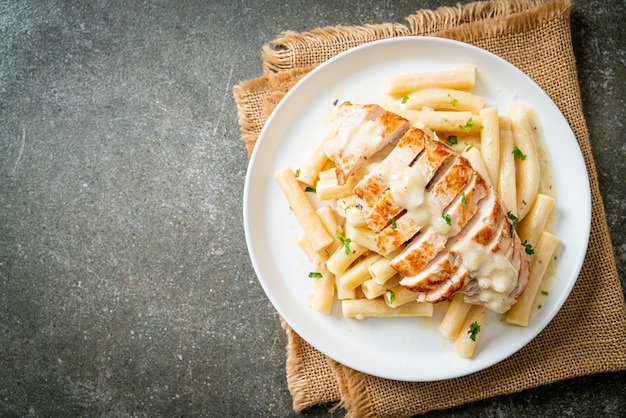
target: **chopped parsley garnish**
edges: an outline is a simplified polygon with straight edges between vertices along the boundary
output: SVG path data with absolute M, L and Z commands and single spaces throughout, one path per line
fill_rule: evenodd
M 511 238 L 514 234 L 515 228 L 516 228 L 519 221 L 519 220 L 514 214 L 509 211 L 507 213 L 507 217 L 512 221 L 511 230 Z
M 408 101 L 409 97 L 409 96 L 406 95 L 402 97 L 401 103 L 404 104 Z
M 300 175 L 301 171 L 300 169 L 296 169 L 295 173 L 295 177 L 298 178 Z
M 446 140 L 446 143 L 449 145 L 454 145 L 458 143 L 457 136 L 453 135 L 449 135 Z
M 391 290 L 387 290 L 386 292 L 388 293 L 389 297 L 389 303 L 392 304 L 395 300 L 395 292 L 394 292 Z
M 527 158 L 527 155 L 522 152 L 518 147 L 515 147 L 513 151 L 512 152 L 515 159 L 523 161 Z
M 346 255 L 349 255 L 350 251 L 350 247 L 349 246 L 351 242 L 351 239 L 343 237 L 339 232 L 339 230 L 336 230 L 336 236 L 341 242 L 344 249 Z
M 396 219 L 392 217 L 390 220 L 391 225 L 393 229 L 397 228 Z
M 309 278 L 322 278 L 322 274 L 319 272 L 310 272 L 308 275 Z
M 459 127 L 461 130 L 468 131 L 474 126 L 472 119 L 472 117 L 470 117 L 464 125 L 459 125 Z
M 533 255 L 535 252 L 533 248 L 532 249 L 532 245 L 527 243 L 527 240 L 525 240 L 522 244 L 525 248 L 525 250 L 526 254 L 531 255 Z
M 474 143 L 472 142 L 465 142 L 466 147 L 465 152 L 469 152 L 474 146 Z
M 442 213 L 442 217 L 449 226 L 451 225 L 451 217 L 450 215 L 446 213 Z
M 466 196 L 464 190 L 461 195 L 461 202 L 463 206 L 465 206 L 467 202 L 466 200 Z
M 548 293 L 550 292 L 543 290 L 541 292 L 542 295 L 547 296 L 550 294 Z
M 459 101 L 455 98 L 452 98 L 451 94 L 449 93 L 448 92 L 448 97 L 449 97 L 453 99 L 449 102 L 454 108 L 458 102 Z
M 305 188 L 305 192 L 309 192 L 316 193 L 316 189 L 317 188 L 308 186 Z
M 469 337 L 472 341 L 476 341 L 477 334 L 480 332 L 481 328 L 479 324 L 475 321 L 471 323 L 468 331 Z

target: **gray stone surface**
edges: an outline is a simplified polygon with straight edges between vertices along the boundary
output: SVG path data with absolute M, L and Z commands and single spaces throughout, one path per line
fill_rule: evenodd
M 248 159 L 240 137 L 232 86 L 262 73 L 260 47 L 285 29 L 305 30 L 324 25 L 397 22 L 414 11 L 456 1 L 337 2 L 273 1 L 183 1 L 93 2 L 0 0 L 0 416 L 294 416 L 284 370 L 286 340 L 276 313 L 259 285 L 247 256 L 242 225 L 242 193 Z M 625 2 L 575 0 L 572 15 L 573 36 L 584 106 L 620 276 L 626 290 L 626 218 L 624 114 L 626 91 L 626 35 L 623 23 Z M 582 377 L 515 394 L 482 401 L 427 416 L 626 416 L 625 372 Z M 303 416 L 323 416 L 331 414 L 324 406 L 305 412 Z

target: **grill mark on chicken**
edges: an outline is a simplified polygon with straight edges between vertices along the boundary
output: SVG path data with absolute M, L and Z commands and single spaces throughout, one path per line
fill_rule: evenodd
M 487 207 L 491 202 L 484 203 L 482 210 L 487 212 L 485 218 L 474 217 L 488 190 L 485 181 L 476 173 L 473 178 L 473 182 L 465 194 L 465 200 L 461 195 L 457 195 L 456 200 L 447 208 L 447 213 L 450 217 L 450 227 L 458 231 L 454 236 L 461 236 L 468 233 L 476 242 L 490 241 L 489 236 L 494 234 L 491 225 L 498 220 L 494 213 L 499 209 Z M 426 266 L 438 253 L 444 249 L 448 239 L 447 235 L 435 232 L 430 226 L 428 232 L 417 237 L 396 257 L 391 262 L 392 267 L 405 276 L 414 276 Z M 481 227 L 476 231 L 463 229 L 469 221 L 486 223 L 486 227 Z
M 473 173 L 472 165 L 464 158 L 453 158 L 452 150 L 448 150 L 444 159 L 429 160 L 428 149 L 433 147 L 427 147 L 425 152 L 418 157 L 410 172 L 416 170 L 420 172 L 412 175 L 422 175 L 426 183 L 426 192 L 433 192 L 444 207 L 456 196 L 469 180 Z M 397 204 L 392 194 L 392 190 L 387 189 L 374 204 L 370 204 L 371 208 L 366 214 L 368 225 L 375 233 L 379 231 L 390 223 L 390 219 L 395 217 L 406 209 Z M 439 168 L 431 165 L 439 163 Z
M 453 250 L 453 246 L 458 240 L 463 231 L 462 229 L 472 217 L 477 213 L 479 201 L 486 196 L 487 190 L 487 186 L 483 179 L 475 173 L 470 183 L 461 191 L 462 195 L 458 195 L 455 200 L 446 208 L 446 212 L 451 215 L 451 223 L 462 231 L 454 237 L 448 240 L 445 248 L 414 276 L 407 275 L 402 280 L 401 284 L 406 287 L 418 291 L 425 291 L 434 284 L 438 285 L 451 276 L 456 270 L 462 260 L 458 252 Z
M 438 173 L 443 172 L 440 179 L 437 175 L 428 186 L 428 190 L 436 196 L 442 202 L 444 207 L 448 205 L 455 197 L 459 195 L 467 185 L 475 174 L 470 162 L 462 156 L 451 159 L 452 161 L 448 170 L 441 169 Z
M 425 134 L 421 130 L 411 127 L 400 139 L 397 145 L 389 154 L 377 169 L 376 168 L 359 182 L 354 189 L 355 195 L 362 199 L 367 206 L 372 206 L 376 201 L 389 187 L 383 180 L 381 171 L 385 164 L 394 164 L 412 166 L 416 158 L 421 154 L 424 149 Z
M 424 151 L 419 153 L 413 165 L 408 167 L 407 175 L 421 176 L 426 184 L 425 193 L 432 193 L 442 207 L 446 207 L 473 175 L 473 170 L 470 163 L 462 157 L 455 157 L 453 150 L 440 142 L 426 137 Z M 414 236 L 424 226 L 424 222 L 413 219 L 411 212 L 396 203 L 391 191 L 388 187 L 377 200 L 360 192 L 366 202 L 370 202 L 371 208 L 365 205 L 364 210 L 368 227 L 379 234 L 374 239 L 381 254 L 386 255 L 398 248 Z M 381 184 L 385 178 L 380 169 L 373 175 Z M 373 183 L 370 177 L 363 181 L 364 185 Z M 382 164 L 389 164 L 391 160 L 384 160 Z
M 362 123 L 357 125 L 355 129 L 344 133 L 338 140 L 330 140 L 325 148 L 327 155 L 334 161 L 337 180 L 339 185 L 344 185 L 349 177 L 367 160 L 387 145 L 400 137 L 409 129 L 410 125 L 408 120 L 391 112 L 383 111 L 378 115 L 380 110 L 376 108 L 363 107 L 363 105 L 354 105 L 347 103 L 341 105 L 357 107 L 356 114 L 362 117 Z M 359 107 L 363 108 L 361 112 L 357 112 Z
M 374 242 L 382 255 L 387 255 L 394 251 L 416 235 L 423 226 L 416 223 L 406 212 L 395 218 L 395 227 L 391 224 L 387 226 L 378 234 L 374 236 Z
M 457 292 L 463 288 L 464 284 L 469 278 L 470 274 L 466 267 L 461 264 L 457 270 L 446 280 L 444 284 L 419 294 L 417 299 L 419 302 L 438 303 L 447 300 Z

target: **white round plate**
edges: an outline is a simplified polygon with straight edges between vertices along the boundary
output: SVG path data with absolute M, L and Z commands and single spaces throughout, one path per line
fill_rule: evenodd
M 264 291 L 279 313 L 298 334 L 318 350 L 335 360 L 358 371 L 385 378 L 407 381 L 433 381 L 463 376 L 486 368 L 505 359 L 526 345 L 552 320 L 567 298 L 578 276 L 586 251 L 590 229 L 591 203 L 586 167 L 575 137 L 559 109 L 539 86 L 513 65 L 486 51 L 457 41 L 426 37 L 403 37 L 374 42 L 349 50 L 322 64 L 300 81 L 277 106 L 262 131 L 251 158 L 244 189 L 244 227 L 251 260 Z M 326 118 L 335 102 L 376 103 L 381 101 L 383 80 L 394 74 L 452 69 L 463 62 L 477 66 L 477 82 L 472 91 L 485 97 L 487 106 L 496 106 L 502 113 L 513 98 L 531 105 L 539 117 L 553 164 L 557 194 L 555 230 L 561 241 L 559 265 L 548 296 L 528 327 L 508 326 L 496 316 L 490 317 L 483 327 L 479 347 L 473 358 L 467 359 L 455 354 L 452 340 L 442 337 L 437 329 L 440 313 L 434 318 L 368 318 L 364 320 L 343 317 L 336 302 L 331 314 L 321 314 L 310 308 L 306 300 L 312 289 L 312 279 L 308 278 L 310 267 L 304 254 L 295 242 L 300 229 L 273 177 L 276 171 L 287 166 L 296 169 L 322 135 Z

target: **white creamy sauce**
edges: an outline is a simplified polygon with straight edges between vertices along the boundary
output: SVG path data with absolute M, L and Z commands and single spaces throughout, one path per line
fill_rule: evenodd
M 463 264 L 468 270 L 473 278 L 477 279 L 479 287 L 481 288 L 480 299 L 488 309 L 501 313 L 507 311 L 510 307 L 510 301 L 508 301 L 508 295 L 514 290 L 517 285 L 518 274 L 510 261 L 504 256 L 500 254 L 494 254 L 486 247 L 480 244 L 473 242 L 464 241 L 462 245 L 457 246 L 463 260 Z
M 348 146 L 350 154 L 359 155 L 364 155 L 366 159 L 371 157 L 381 148 L 383 136 L 382 126 L 375 121 L 368 121 L 362 125 L 357 133 L 357 137 Z
M 362 156 L 369 158 L 379 151 L 382 145 L 383 134 L 381 125 L 374 120 L 363 122 L 358 118 L 347 118 L 343 124 L 339 128 L 335 137 L 328 141 L 324 146 L 324 153 L 331 159 L 337 156 L 346 155 Z
M 443 207 L 440 201 L 433 194 L 426 191 L 426 180 L 420 172 L 415 168 L 402 163 L 393 164 L 393 161 L 387 161 L 378 165 L 377 170 L 383 182 L 388 185 L 392 197 L 397 205 L 405 209 L 408 215 L 414 220 L 416 224 L 424 226 L 430 226 L 439 234 L 449 236 L 454 234 L 454 228 L 451 228 L 442 217 Z
M 414 207 L 409 210 L 408 211 L 416 222 L 425 225 L 430 225 L 434 231 L 441 235 L 447 236 L 450 232 L 451 228 L 446 222 L 442 216 L 444 208 L 439 200 L 432 193 L 426 192 L 424 194 L 424 202 L 419 206 Z
M 332 159 L 336 156 L 342 154 L 360 127 L 362 122 L 362 115 L 358 112 L 354 115 L 351 114 L 343 118 L 336 118 L 332 127 L 330 130 L 334 135 L 331 134 L 329 140 L 324 145 L 324 151 L 328 158 Z
M 410 211 L 413 208 L 420 206 L 424 201 L 426 182 L 425 178 L 416 170 L 404 164 L 394 164 L 384 163 L 379 166 L 380 174 L 384 183 L 388 185 L 391 195 L 398 206 L 402 207 Z

